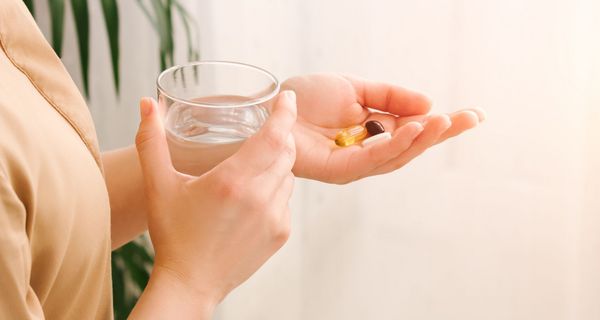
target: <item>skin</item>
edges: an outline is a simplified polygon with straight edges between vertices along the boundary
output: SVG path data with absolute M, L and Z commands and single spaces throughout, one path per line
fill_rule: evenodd
M 238 152 L 202 176 L 194 177 L 179 173 L 173 168 L 165 139 L 165 134 L 154 100 L 142 101 L 142 120 L 136 141 L 148 202 L 148 227 L 156 254 L 154 266 L 149 282 L 130 316 L 133 319 L 209 319 L 215 306 L 229 292 L 248 278 L 275 252 L 286 242 L 290 231 L 290 214 L 288 203 L 294 184 L 294 177 L 291 171 L 296 156 L 294 140 L 291 132 L 296 119 L 295 95 L 291 91 L 278 96 L 272 115 L 257 134 L 247 140 Z
M 480 109 L 467 109 L 448 114 L 430 114 L 430 101 L 422 95 L 397 86 L 336 74 L 317 74 L 289 79 L 282 84 L 282 93 L 276 99 L 268 121 L 258 133 L 249 139 L 236 154 L 198 178 L 176 172 L 171 163 L 156 102 L 149 98 L 141 99 L 141 120 L 135 146 L 105 153 L 103 157 L 106 181 L 111 203 L 113 249 L 118 247 L 148 229 L 156 252 L 155 264 L 149 283 L 132 314 L 131 318 L 186 318 L 209 319 L 216 305 L 232 290 L 248 278 L 286 242 L 290 230 L 288 200 L 292 191 L 294 176 L 341 184 L 399 169 L 431 147 L 476 126 L 485 116 Z M 392 139 L 364 147 L 357 145 L 339 148 L 332 140 L 340 129 L 360 123 L 378 119 L 392 135 Z
M 332 183 L 345 184 L 365 177 L 387 173 L 400 168 L 434 145 L 474 127 L 485 118 L 483 111 L 476 109 L 466 109 L 450 114 L 429 114 L 431 104 L 425 96 L 397 86 L 365 80 L 355 77 L 330 74 L 317 74 L 300 77 L 294 77 L 284 82 L 282 86 L 283 90 L 294 90 L 298 96 L 298 120 L 294 130 L 298 152 L 298 158 L 293 170 L 297 176 Z M 393 139 L 364 148 L 359 145 L 344 147 L 337 147 L 333 141 L 337 133 L 344 128 L 357 124 L 363 124 L 370 120 L 376 120 L 382 123 L 388 132 L 392 133 Z

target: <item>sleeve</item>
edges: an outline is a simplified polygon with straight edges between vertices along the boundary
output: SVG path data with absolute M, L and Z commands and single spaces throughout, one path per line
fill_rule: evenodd
M 30 285 L 31 265 L 31 255 L 28 238 L 26 231 L 26 208 L 18 196 L 0 167 L 0 319 L 44 319 L 43 311 L 39 300 Z

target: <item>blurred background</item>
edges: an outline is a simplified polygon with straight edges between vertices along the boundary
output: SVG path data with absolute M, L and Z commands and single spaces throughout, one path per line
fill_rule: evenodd
M 289 242 L 250 280 L 232 293 L 219 308 L 216 319 L 546 319 L 600 319 L 600 74 L 600 3 L 596 0 L 423 0 L 419 1 L 347 0 L 341 1 L 295 0 L 279 1 L 257 0 L 182 0 L 198 23 L 201 59 L 233 60 L 254 64 L 270 70 L 282 80 L 297 74 L 325 71 L 349 73 L 394 83 L 426 93 L 434 102 L 434 112 L 449 112 L 458 108 L 478 106 L 486 109 L 489 119 L 477 129 L 431 150 L 398 172 L 341 186 L 298 179 L 292 202 L 293 230 Z M 159 71 L 158 38 L 134 0 L 118 1 L 121 17 L 121 97 L 115 95 L 110 65 L 110 53 L 99 1 L 89 1 L 91 17 L 90 107 L 104 151 L 131 144 L 138 125 L 138 98 L 155 95 L 155 79 Z M 81 81 L 74 24 L 67 14 L 63 59 L 78 85 Z M 47 1 L 36 1 L 38 23 L 50 38 Z M 176 49 L 175 63 L 186 62 L 185 49 Z M 177 42 L 185 39 L 181 24 L 174 25 Z

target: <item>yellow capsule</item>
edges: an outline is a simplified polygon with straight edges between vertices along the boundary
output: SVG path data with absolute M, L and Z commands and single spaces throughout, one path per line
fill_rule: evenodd
M 335 138 L 335 143 L 339 146 L 343 147 L 352 145 L 359 142 L 365 138 L 368 133 L 365 127 L 361 125 L 355 125 L 350 127 L 349 127 L 339 131 Z

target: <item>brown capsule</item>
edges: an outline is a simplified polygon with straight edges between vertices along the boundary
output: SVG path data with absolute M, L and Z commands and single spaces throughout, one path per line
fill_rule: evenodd
M 367 121 L 365 124 L 365 126 L 370 136 L 374 136 L 381 133 L 385 132 L 385 128 L 384 127 L 380 122 L 375 120 L 370 120 L 372 121 Z

